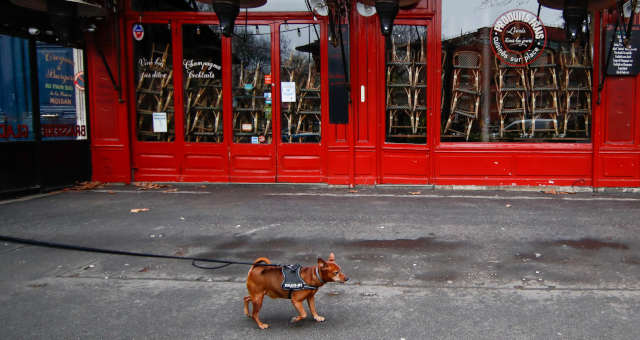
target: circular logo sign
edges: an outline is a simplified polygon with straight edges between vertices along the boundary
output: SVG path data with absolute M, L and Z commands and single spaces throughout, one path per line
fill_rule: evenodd
M 520 9 L 516 9 L 502 14 L 495 22 L 492 28 L 490 37 L 492 49 L 495 55 L 505 63 L 514 66 L 522 66 L 527 65 L 534 61 L 539 56 L 546 46 L 546 30 L 543 24 L 536 15 L 528 11 Z
M 84 76 L 84 72 L 79 72 L 75 74 L 74 79 L 74 84 L 77 89 L 82 91 L 85 89 Z
M 143 39 L 144 35 L 144 29 L 142 25 L 140 24 L 134 24 L 132 30 L 133 36 L 136 41 L 140 41 Z
M 258 138 L 258 140 L 260 143 L 264 143 L 266 140 L 265 136 L 264 135 L 260 135 Z

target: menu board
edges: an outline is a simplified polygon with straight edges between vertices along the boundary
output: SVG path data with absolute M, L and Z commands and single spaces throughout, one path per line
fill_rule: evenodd
M 640 46 L 640 25 L 633 25 L 631 34 L 630 47 L 625 47 L 622 39 L 623 31 L 618 29 L 615 40 L 613 44 L 607 71 L 608 75 L 616 76 L 637 75 L 640 71 L 640 54 L 639 50 Z M 610 46 L 614 30 L 613 24 L 606 27 L 606 42 L 607 54 Z

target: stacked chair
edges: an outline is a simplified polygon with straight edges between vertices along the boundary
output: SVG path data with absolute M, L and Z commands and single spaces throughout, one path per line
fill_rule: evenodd
M 527 66 L 516 66 L 505 63 L 499 58 L 495 56 L 495 70 L 494 79 L 496 86 L 496 99 L 498 111 L 500 118 L 500 137 L 502 138 L 506 132 L 517 132 L 523 137 L 527 136 L 525 123 L 527 108 L 528 89 L 527 82 Z M 519 124 L 515 124 L 515 128 L 508 129 L 509 122 L 519 122 Z
M 453 56 L 453 74 L 451 108 L 449 116 L 443 132 L 443 136 L 450 137 L 464 137 L 468 142 L 473 122 L 478 118 L 481 94 L 481 88 L 480 88 L 482 73 L 481 74 L 482 58 L 479 52 L 471 51 L 458 51 Z
M 592 69 L 591 65 L 589 45 L 587 43 L 582 49 L 576 44 L 572 44 L 569 50 L 565 50 L 561 52 L 561 70 L 562 74 L 561 89 L 564 102 L 564 119 L 563 136 L 570 132 L 584 134 L 585 138 L 589 136 L 589 122 L 591 114 L 591 98 L 592 80 L 591 75 Z M 572 129 L 568 129 L 570 121 L 572 124 Z M 584 124 L 580 124 L 580 118 L 582 118 Z
M 554 55 L 553 50 L 545 50 L 536 60 L 529 65 L 529 69 L 530 81 L 529 85 L 530 95 L 530 105 L 531 123 L 530 136 L 535 138 L 536 128 L 536 119 L 550 119 L 553 124 L 552 129 L 545 124 L 545 128 L 537 129 L 537 131 L 554 131 L 554 136 L 558 136 L 558 129 L 559 99 L 558 101 L 559 90 L 557 72 L 557 66 Z
M 171 65 L 169 64 L 171 60 L 170 45 L 166 44 L 163 48 L 153 44 L 151 50 L 150 60 L 157 61 L 149 65 L 145 65 L 137 70 L 138 74 L 147 76 L 141 76 L 138 81 L 136 87 L 137 134 L 139 140 L 148 141 L 172 141 L 174 132 L 172 127 L 174 118 L 173 97 L 173 88 L 172 81 L 173 71 Z M 153 131 L 153 121 L 152 116 L 153 112 L 167 112 L 168 133 L 157 133 Z M 154 73 L 165 74 L 164 78 L 152 77 Z
M 425 49 L 425 37 L 419 33 L 418 36 L 408 34 L 406 40 L 395 42 L 393 35 L 390 40 L 391 54 L 386 63 L 386 113 L 388 121 L 387 132 L 387 142 L 407 142 L 424 141 L 426 136 L 426 125 L 427 111 L 425 95 L 427 67 Z

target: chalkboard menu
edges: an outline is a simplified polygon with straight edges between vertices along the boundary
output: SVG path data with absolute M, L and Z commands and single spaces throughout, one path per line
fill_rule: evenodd
M 633 25 L 631 37 L 630 48 L 625 47 L 621 38 L 622 34 L 622 30 L 619 28 L 617 32 L 607 70 L 607 74 L 615 76 L 636 75 L 640 72 L 640 25 Z M 614 28 L 613 24 L 606 27 L 606 47 L 609 48 L 613 34 Z

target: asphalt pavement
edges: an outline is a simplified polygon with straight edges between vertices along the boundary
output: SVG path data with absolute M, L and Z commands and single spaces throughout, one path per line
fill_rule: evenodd
M 166 185 L 105 185 L 89 190 L 65 191 L 0 202 L 0 235 L 133 252 L 246 261 L 266 256 L 276 263 L 314 265 L 319 257 L 327 258 L 331 252 L 351 280 L 346 284 L 326 284 L 316 296 L 317 310 L 327 320 L 320 324 L 310 318 L 294 325 L 288 321 L 296 313 L 290 301 L 265 299 L 260 318 L 272 327 L 262 331 L 242 313 L 247 265 L 236 265 L 216 270 L 194 268 L 189 261 L 134 257 L 54 249 L 0 242 L 0 339 L 512 339 L 637 339 L 640 332 L 640 193 L 595 193 L 542 189 L 538 191 L 440 190 L 429 187 L 334 187 L 323 185 L 170 184 Z

